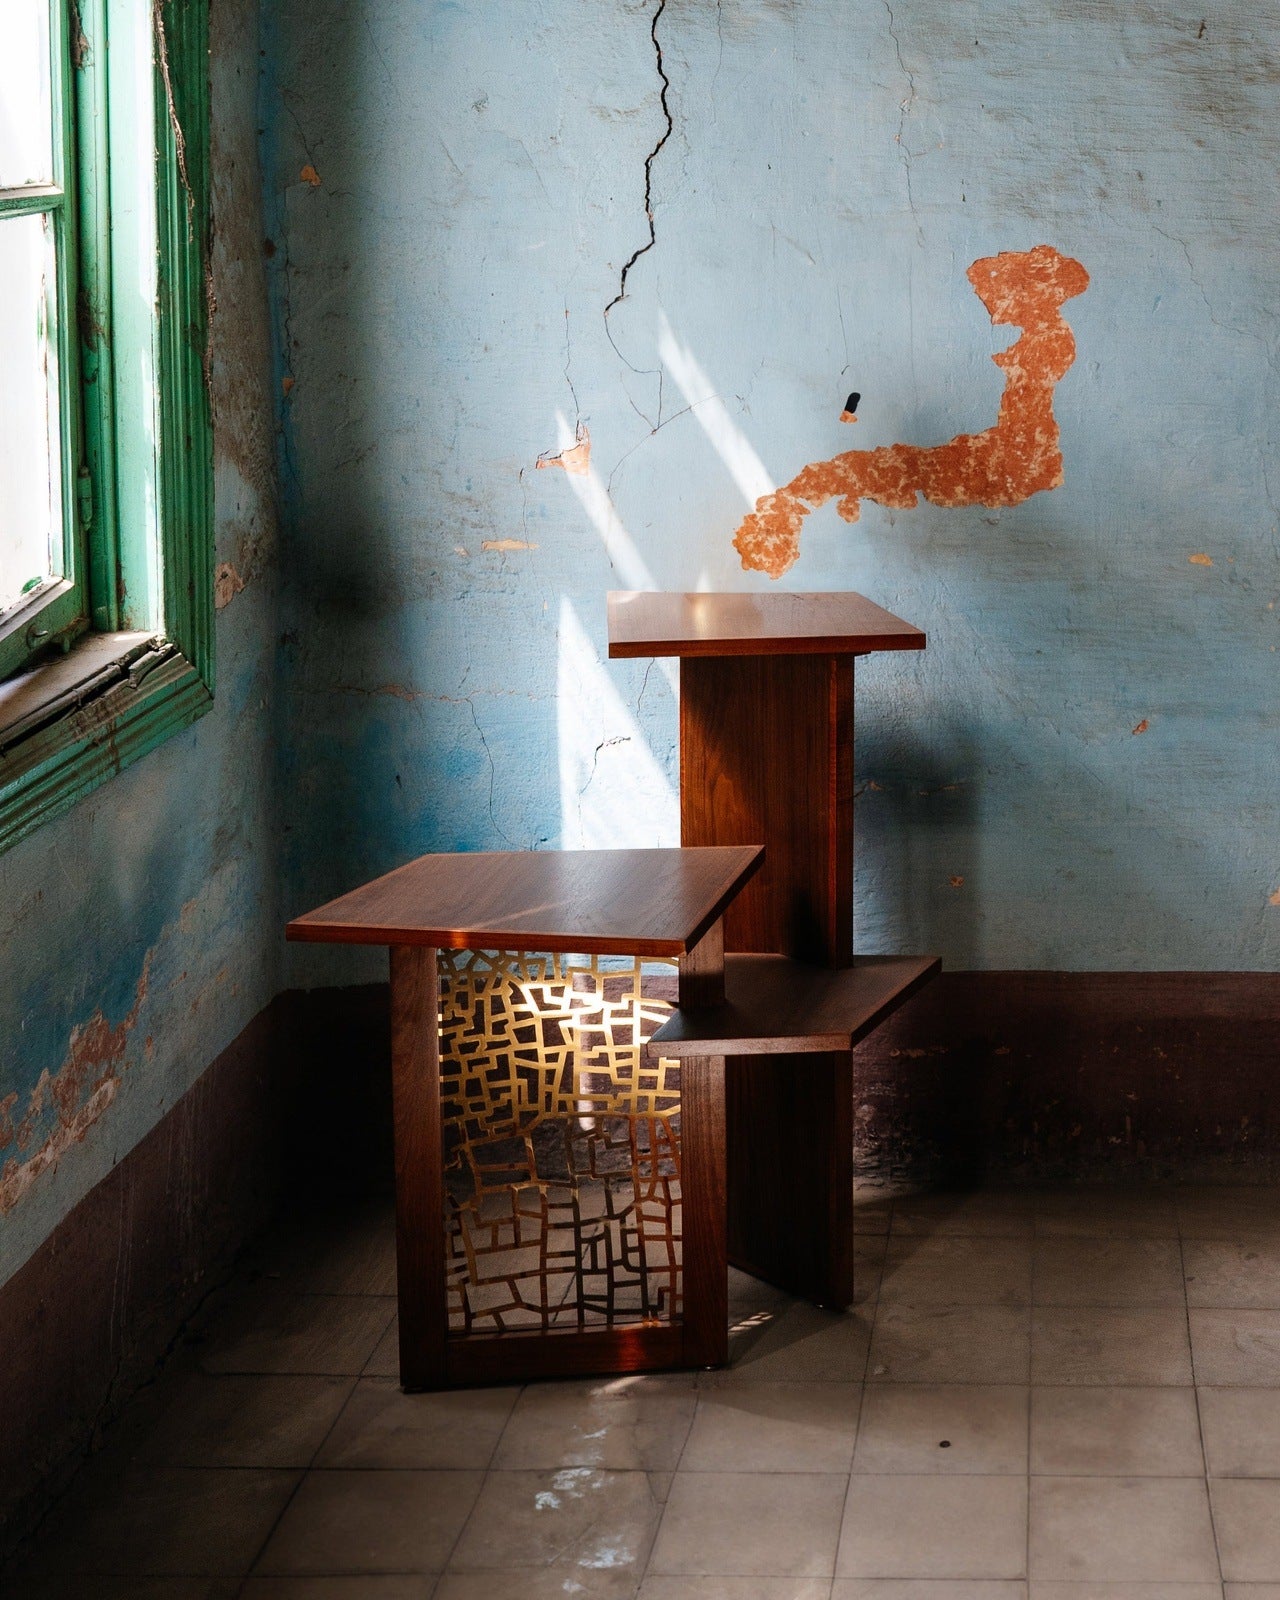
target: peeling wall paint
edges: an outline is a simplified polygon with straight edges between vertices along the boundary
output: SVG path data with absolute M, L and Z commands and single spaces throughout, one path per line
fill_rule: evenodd
M 673 843 L 677 686 L 670 664 L 607 662 L 603 594 L 612 587 L 771 589 L 767 570 L 743 569 L 733 536 L 802 465 L 853 457 L 850 480 L 877 462 L 940 466 L 939 503 L 883 504 L 851 480 L 806 515 L 783 585 L 861 591 L 929 631 L 929 651 L 915 657 L 858 663 L 856 925 L 864 949 L 938 949 L 951 967 L 1269 969 L 1280 963 L 1280 700 L 1280 524 L 1275 469 L 1280 368 L 1272 194 L 1280 159 L 1280 31 L 1245 0 L 1225 0 L 1208 21 L 1116 0 L 1057 7 L 896 0 L 891 9 L 838 2 L 519 0 L 492 6 L 284 0 L 265 17 L 263 117 L 277 380 L 297 379 L 278 415 L 288 574 L 280 667 L 287 726 L 287 893 L 296 911 L 425 849 L 573 846 L 591 838 Z M 1032 258 L 1041 246 L 1088 269 L 1089 289 L 1048 314 L 1045 336 L 992 318 L 964 276 L 969 263 Z M 982 437 L 1034 372 L 1038 465 L 1010 490 L 971 482 L 937 442 Z M 299 983 L 382 975 L 378 961 L 298 949 L 287 958 Z M 576 445 L 588 417 L 591 451 L 583 472 L 533 469 Z M 1034 359 L 1024 376 L 992 364 L 1021 345 Z M 839 509 L 852 487 L 861 515 L 849 526 Z M 855 392 L 857 428 L 838 421 Z
M 130 1009 L 118 1024 L 111 1025 L 99 1006 L 86 1023 L 74 1026 L 64 1061 L 52 1074 L 45 1068 L 29 1095 L 23 1117 L 15 1124 L 13 1117 L 19 1092 L 11 1091 L 0 1104 L 0 1159 L 11 1147 L 17 1150 L 0 1164 L 0 1216 L 10 1211 L 42 1173 L 54 1166 L 72 1145 L 81 1141 L 116 1098 L 129 1044 L 147 991 L 152 954 L 148 951 Z M 25 1153 L 40 1134 L 44 1136 L 31 1154 Z
M 975 262 L 966 274 L 995 323 L 1022 327 L 1022 337 L 990 358 L 1007 375 L 996 424 L 978 435 L 961 434 L 946 444 L 928 447 L 900 444 L 844 453 L 831 460 L 810 465 L 783 487 L 760 498 L 733 538 L 745 569 L 760 569 L 776 580 L 798 560 L 800 526 L 812 511 L 836 498 L 838 514 L 847 522 L 857 522 L 864 498 L 894 509 L 914 509 L 921 495 L 937 506 L 1011 507 L 1063 483 L 1063 464 L 1053 403 L 1054 390 L 1075 359 L 1075 343 L 1059 307 L 1088 287 L 1088 276 L 1081 264 L 1042 244 L 1031 251 L 1003 254 Z M 854 420 L 847 405 L 840 420 Z
M 208 715 L 0 857 L 0 1264 L 0 1283 L 6 1282 L 78 1201 L 155 1125 L 277 991 L 280 905 L 274 751 L 278 744 L 273 676 L 278 634 L 273 429 L 257 152 L 258 16 L 253 0 L 228 0 L 213 8 L 212 66 L 214 219 L 212 274 L 216 302 L 209 367 L 215 438 L 215 529 L 220 598 L 236 598 L 217 614 L 217 698 Z

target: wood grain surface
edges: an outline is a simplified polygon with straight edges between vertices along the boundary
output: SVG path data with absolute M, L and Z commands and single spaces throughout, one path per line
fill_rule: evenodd
M 390 953 L 391 984 L 390 992 L 395 1171 L 400 1378 L 404 1390 L 438 1389 L 445 1381 L 446 1301 L 445 1224 L 441 1102 L 439 1082 L 438 997 L 437 953 L 435 948 L 394 946 Z
M 735 1055 L 819 1053 L 851 1049 L 939 971 L 940 959 L 933 956 L 858 956 L 849 968 L 834 970 L 798 963 L 780 955 L 732 954 L 725 957 L 725 1004 L 696 1007 L 683 1004 L 654 1035 L 647 1047 L 652 1054 L 670 1057 L 708 1054 Z
M 687 593 L 615 591 L 608 594 L 609 655 L 613 658 L 656 656 L 738 656 L 792 654 L 858 654 L 884 650 L 923 649 L 927 641 L 924 632 L 857 593 Z
M 852 959 L 853 801 L 853 669 L 850 661 L 832 655 L 690 659 L 681 664 L 680 707 L 681 839 L 689 847 L 767 842 L 765 866 L 726 911 L 726 949 L 777 952 L 828 965 L 845 965 Z
M 669 956 L 681 956 L 695 946 L 758 867 L 763 855 L 758 841 L 740 841 L 720 848 L 476 853 L 425 855 L 289 923 L 289 939 L 348 943 Z

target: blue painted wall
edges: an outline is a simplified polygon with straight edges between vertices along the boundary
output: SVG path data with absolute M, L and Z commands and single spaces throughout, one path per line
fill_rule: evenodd
M 152 1128 L 277 991 L 280 909 L 273 725 L 275 653 L 278 633 L 272 426 L 255 111 L 258 82 L 257 12 L 252 0 L 222 0 L 212 8 L 215 226 L 212 388 L 215 422 L 218 589 L 216 706 L 209 715 L 0 857 L 0 1197 L 1 1284 L 9 1278 L 76 1203 Z M 93 1085 L 109 1075 L 118 1080 L 92 1105 Z M 127 1250 L 118 1269 L 127 1286 Z
M 760 486 L 853 445 L 940 441 L 993 422 L 1002 379 L 988 357 L 1015 335 L 992 327 L 963 275 L 974 258 L 1045 242 L 1085 263 L 1093 286 L 1065 308 L 1080 354 L 1058 391 L 1066 485 L 1009 510 L 866 507 L 853 528 L 828 509 L 810 519 L 790 587 L 861 590 L 929 631 L 925 657 L 870 659 L 858 672 L 858 935 L 865 948 L 936 948 L 957 967 L 1271 969 L 1280 953 L 1280 544 L 1274 484 L 1277 404 L 1275 174 L 1280 167 L 1280 29 L 1239 0 L 1192 18 L 1119 0 L 1063 5 L 758 0 L 506 0 L 494 2 L 285 0 L 268 25 L 264 113 L 279 373 L 294 382 L 283 410 L 288 553 L 289 905 L 297 909 L 424 849 L 675 841 L 675 692 L 664 668 L 604 661 L 604 591 L 625 586 L 768 588 L 740 569 L 730 538 Z M 590 427 L 593 478 L 533 469 L 539 454 L 569 442 L 579 419 Z M 314 982 L 375 969 L 309 950 L 291 970 Z M 615 308 L 623 266 L 647 241 L 646 158 L 656 244 L 634 262 Z M 850 388 L 864 394 L 856 431 L 836 420 Z

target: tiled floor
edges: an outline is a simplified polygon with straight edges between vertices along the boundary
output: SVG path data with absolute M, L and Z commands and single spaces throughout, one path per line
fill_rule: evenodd
M 700 1600 L 1280 1600 L 1280 1190 L 1225 1189 L 1023 1191 L 863 1200 L 858 1211 L 858 1304 L 848 1316 L 827 1315 L 735 1273 L 731 1288 L 733 1364 L 723 1372 L 403 1397 L 396 1388 L 392 1219 L 374 1208 L 341 1226 L 280 1234 L 258 1252 L 242 1283 L 156 1386 L 137 1400 L 56 1512 L 25 1573 L 0 1578 L 5 1600 Z

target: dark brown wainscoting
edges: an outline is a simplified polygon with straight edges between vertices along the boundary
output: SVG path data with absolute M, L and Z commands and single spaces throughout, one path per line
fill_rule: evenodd
M 859 1177 L 959 1184 L 988 1181 L 1277 1181 L 1280 1177 L 1280 973 L 1170 973 L 944 972 L 855 1051 L 855 1167 Z
M 279 1196 L 285 1099 L 279 1006 L 266 1008 L 206 1070 L 196 1084 L 72 1211 L 0 1292 L 0 1551 L 12 1546 L 30 1527 L 124 1402 L 152 1376 L 183 1323 L 229 1268 L 238 1250 L 274 1211 Z

